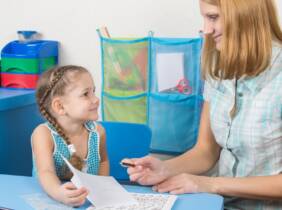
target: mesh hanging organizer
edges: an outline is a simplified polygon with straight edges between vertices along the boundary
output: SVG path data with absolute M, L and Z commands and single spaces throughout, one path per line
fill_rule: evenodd
M 111 38 L 102 36 L 98 29 L 101 43 L 102 81 L 101 106 L 102 114 L 102 120 L 107 121 L 116 121 L 146 124 L 151 128 L 152 132 L 151 152 L 171 154 L 181 153 L 193 147 L 196 143 L 203 100 L 202 96 L 203 84 L 200 74 L 200 61 L 202 42 L 202 38 L 154 38 L 151 31 L 147 37 L 134 39 L 126 38 Z

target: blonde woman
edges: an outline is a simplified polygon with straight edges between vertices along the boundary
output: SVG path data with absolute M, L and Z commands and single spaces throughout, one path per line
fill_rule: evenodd
M 202 192 L 217 193 L 225 196 L 225 209 L 282 209 L 282 145 L 282 35 L 273 0 L 199 0 L 201 13 L 204 20 L 204 26 L 203 31 L 205 40 L 202 59 L 202 68 L 205 81 L 204 102 L 198 139 L 196 146 L 182 155 L 166 161 L 162 161 L 149 156 L 145 158 L 126 160 L 137 165 L 128 169 L 130 179 L 144 185 L 153 185 L 153 189 L 159 192 L 168 192 L 176 194 Z M 202 176 L 214 167 L 218 163 L 217 177 Z

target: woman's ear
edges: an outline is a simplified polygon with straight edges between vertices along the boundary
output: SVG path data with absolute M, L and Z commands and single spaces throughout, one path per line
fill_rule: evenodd
M 65 114 L 65 110 L 63 105 L 62 100 L 60 97 L 56 97 L 54 98 L 53 99 L 51 105 L 51 107 L 54 112 L 55 113 L 59 115 L 63 115 Z

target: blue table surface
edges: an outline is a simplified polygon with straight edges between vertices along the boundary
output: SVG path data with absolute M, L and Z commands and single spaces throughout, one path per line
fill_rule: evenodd
M 36 102 L 35 97 L 35 90 L 14 89 L 6 88 L 0 88 L 0 111 L 8 110 L 9 109 L 13 109 L 27 105 L 33 104 Z
M 26 210 L 30 210 L 33 208 L 21 197 L 29 194 L 36 194 L 40 193 L 45 194 L 42 190 L 39 184 L 35 178 L 22 176 L 4 175 L 0 174 L 0 206 L 7 207 L 13 209 Z M 178 196 L 178 197 L 172 209 L 173 210 L 210 210 L 223 210 L 223 197 L 218 195 L 205 193 L 198 193 L 196 194 L 187 194 Z M 148 193 L 153 193 L 150 187 L 139 186 L 133 185 L 123 185 L 129 192 Z M 87 203 L 82 207 L 75 209 L 86 209 L 91 204 Z

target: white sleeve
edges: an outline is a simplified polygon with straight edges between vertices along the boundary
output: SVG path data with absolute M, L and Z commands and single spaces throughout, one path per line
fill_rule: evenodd
M 205 101 L 209 102 L 211 97 L 212 87 L 212 86 L 209 80 L 205 80 L 204 87 L 203 97 Z

